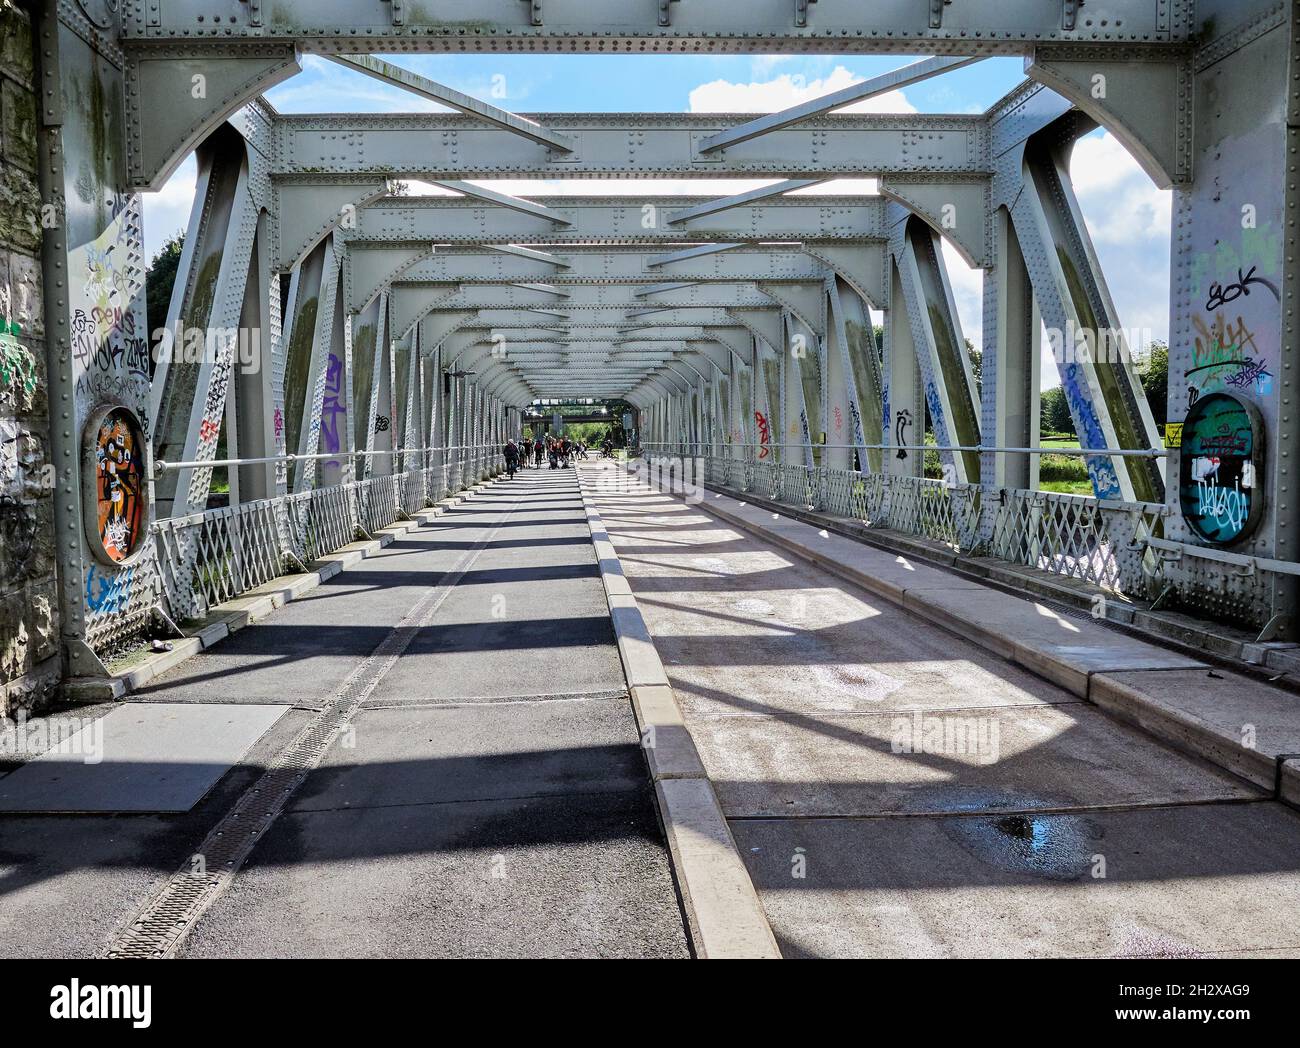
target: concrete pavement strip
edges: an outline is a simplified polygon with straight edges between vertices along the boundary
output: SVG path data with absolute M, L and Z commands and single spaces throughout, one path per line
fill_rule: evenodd
M 1295 695 L 1087 621 L 1065 617 L 1045 606 L 965 579 L 774 512 L 712 491 L 697 507 L 960 636 L 973 641 L 1179 749 L 1201 757 L 1271 792 L 1292 806 L 1300 806 L 1300 729 L 1294 724 Z
M 266 617 L 287 603 L 303 598 L 345 569 L 373 556 L 402 536 L 436 518 L 447 508 L 457 505 L 492 482 L 487 480 L 441 500 L 432 507 L 377 531 L 374 539 L 354 542 L 318 559 L 312 571 L 278 577 L 212 609 L 212 616 L 217 619 L 192 635 L 172 641 L 171 650 L 151 654 L 103 679 L 81 678 L 64 687 L 63 698 L 68 705 L 87 705 L 122 699 L 199 652 L 210 648 L 230 635 Z
M 683 717 L 651 636 L 602 521 L 589 496 L 585 476 L 592 467 L 578 467 L 579 485 L 617 640 L 668 845 L 696 956 L 703 958 L 752 959 L 777 958 L 781 955 L 766 915 Z

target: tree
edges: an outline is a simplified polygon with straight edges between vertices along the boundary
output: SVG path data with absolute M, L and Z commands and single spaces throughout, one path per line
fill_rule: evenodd
M 1168 346 L 1164 341 L 1151 341 L 1147 348 L 1147 359 L 1139 371 L 1140 380 L 1157 426 L 1162 427 L 1168 422 Z
M 179 231 L 164 243 L 150 264 L 146 274 L 146 321 L 150 333 L 165 325 L 171 297 L 185 238 L 184 231 Z
M 966 338 L 965 343 L 971 366 L 972 373 L 976 386 L 977 395 L 982 397 L 982 350 L 976 349 L 970 339 Z
M 1040 425 L 1043 433 L 1056 433 L 1075 435 L 1076 431 L 1070 412 L 1068 402 L 1062 387 L 1058 386 L 1042 392 L 1040 398 Z
M 179 230 L 165 243 L 152 261 L 146 273 L 146 325 L 151 348 L 154 342 L 154 333 L 166 325 L 168 311 L 186 234 Z M 151 379 L 156 362 L 151 351 L 150 356 Z

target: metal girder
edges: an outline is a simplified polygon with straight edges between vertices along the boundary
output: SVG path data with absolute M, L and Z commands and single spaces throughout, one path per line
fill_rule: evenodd
M 536 197 L 569 226 L 558 230 L 550 219 L 517 213 L 501 208 L 485 208 L 480 203 L 449 197 L 387 198 L 358 209 L 355 228 L 342 231 L 348 243 L 363 241 L 462 244 L 477 244 L 505 250 L 497 245 L 555 245 L 551 253 L 563 253 L 559 245 L 605 243 L 632 244 L 695 243 L 719 241 L 886 240 L 888 235 L 885 219 L 886 201 L 879 197 L 863 196 L 814 198 L 788 196 L 764 203 L 733 208 L 683 229 L 672 227 L 644 209 L 688 205 L 705 198 L 663 198 L 663 203 L 647 203 L 645 198 L 617 197 Z
M 161 354 L 153 379 L 148 416 L 155 421 L 151 435 L 157 457 L 193 461 L 213 461 L 225 414 L 225 404 L 235 367 L 235 338 L 229 334 L 239 331 L 257 229 L 257 208 L 251 194 L 249 165 L 242 138 L 229 132 L 212 138 L 199 152 L 199 177 L 184 248 L 168 313 L 168 330 L 181 336 L 183 345 L 173 347 L 174 354 Z M 156 483 L 156 498 L 163 509 L 182 515 L 206 507 L 211 477 L 211 467 L 166 472 Z M 187 344 L 191 333 L 204 334 L 205 350 L 196 358 Z
M 280 115 L 274 119 L 275 163 L 270 172 L 275 177 L 334 175 L 407 177 L 430 181 L 501 178 L 751 178 L 816 179 L 908 173 L 980 174 L 989 172 L 987 125 L 983 115 L 891 115 L 869 114 L 819 117 L 711 155 L 700 152 L 703 142 L 747 119 L 733 115 L 689 114 L 530 114 L 530 118 L 576 143 L 572 154 L 561 154 L 480 121 L 457 115 L 423 114 L 336 114 Z
M 987 179 L 955 181 L 951 179 L 893 177 L 879 181 L 880 193 L 924 220 L 938 233 L 948 239 L 972 268 L 984 268 L 990 265 L 992 252 L 991 233 L 990 183 Z
M 328 55 L 329 59 L 343 66 L 396 86 L 481 119 L 497 127 L 514 133 L 562 153 L 571 153 L 574 147 L 569 139 L 515 114 L 483 102 L 464 93 L 411 72 L 403 68 L 367 55 L 344 56 Z
M 559 225 L 570 225 L 569 221 L 544 205 L 462 181 L 454 180 L 438 180 L 434 184 L 453 191 L 471 199 L 496 205 L 517 212 L 545 219 Z
M 1146 449 L 1158 446 L 1159 435 L 1072 186 L 1068 168 L 1072 137 L 1050 127 L 1018 148 L 999 187 L 1014 223 L 1014 229 L 1053 350 L 1082 448 Z M 1153 460 L 1096 456 L 1086 459 L 1097 497 L 1136 501 L 1162 502 L 1166 491 L 1160 463 Z
M 403 338 L 417 322 L 433 309 L 458 310 L 464 311 L 468 308 L 463 304 L 456 305 L 452 303 L 458 291 L 455 285 L 393 285 L 390 294 L 392 313 L 392 338 Z
M 1177 62 L 1145 63 L 1133 52 L 1120 49 L 1094 48 L 1085 49 L 1039 46 L 1025 62 L 1027 76 L 1051 88 L 1112 133 L 1125 146 L 1160 189 L 1188 185 L 1192 178 L 1193 134 L 1193 60 L 1190 48 Z
M 453 309 L 528 309 L 549 316 L 564 318 L 579 310 L 618 310 L 629 315 L 648 312 L 644 303 L 636 298 L 627 284 L 612 283 L 601 285 L 576 285 L 571 288 L 571 297 L 557 310 L 546 309 L 547 298 L 540 292 L 510 285 L 471 285 L 460 287 L 446 283 L 423 284 L 403 279 L 392 284 L 394 296 L 401 299 L 418 291 L 423 294 L 430 307 Z M 767 289 L 791 289 L 801 286 L 792 282 L 760 285 L 737 282 L 733 284 L 701 284 L 693 287 L 665 293 L 656 299 L 656 311 L 709 308 L 725 309 L 744 305 L 757 306 L 772 305 Z M 395 331 L 402 331 L 399 318 L 395 318 Z
M 409 272 L 422 260 L 428 257 L 432 249 L 428 247 L 405 245 L 392 246 L 375 245 L 365 250 L 348 250 L 344 261 L 348 311 L 355 313 L 360 312 L 399 276 Z
M 745 246 L 743 243 L 712 243 L 663 254 L 649 260 L 646 264 L 651 267 L 657 267 L 690 261 L 707 256 L 735 250 Z
M 536 250 L 513 244 L 485 244 L 484 246 L 496 252 L 517 257 L 558 266 L 563 268 L 568 265 L 552 253 Z
M 884 260 L 885 241 L 850 243 L 843 247 L 823 242 L 804 242 L 801 247 L 751 246 L 694 259 L 690 265 L 676 264 L 671 275 L 681 280 L 663 281 L 667 274 L 654 272 L 650 264 L 662 259 L 664 253 L 641 247 L 615 246 L 572 247 L 565 251 L 564 272 L 555 272 L 550 265 L 472 248 L 450 248 L 434 251 L 418 246 L 394 246 L 376 241 L 352 241 L 348 255 L 354 269 L 356 286 L 373 292 L 400 275 L 403 280 L 464 283 L 502 283 L 541 282 L 564 287 L 585 283 L 648 283 L 636 292 L 643 295 L 704 282 L 782 280 L 821 280 L 827 257 L 848 263 L 860 278 L 868 260 Z
M 538 51 L 575 52 L 701 52 L 959 53 L 1018 54 L 1039 41 L 1110 41 L 1151 45 L 1188 40 L 1193 15 L 1185 5 L 1169 5 L 1159 0 L 1089 0 L 1085 18 L 1067 25 L 1063 4 L 1030 0 L 968 0 L 952 5 L 890 0 L 865 6 L 857 0 L 818 0 L 815 7 L 804 0 L 690 0 L 670 6 L 637 0 L 605 0 L 598 6 L 549 0 L 480 0 L 468 17 L 449 17 L 448 11 L 381 0 L 280 0 L 269 18 L 261 4 L 227 0 L 168 0 L 159 4 L 125 5 L 122 26 L 123 40 L 138 54 L 236 53 L 253 41 L 295 41 L 305 50 L 319 53 Z
M 564 330 L 586 328 L 628 331 L 645 329 L 647 325 L 628 323 L 628 309 L 579 309 L 566 324 L 544 323 L 535 317 L 524 325 Z M 658 315 L 656 325 L 664 328 L 729 326 L 737 322 L 731 317 L 732 307 L 722 308 L 671 308 Z M 479 321 L 489 326 L 505 328 L 519 323 L 521 318 L 518 309 L 501 309 L 479 308 Z M 761 305 L 748 307 L 744 312 L 753 313 L 764 311 L 779 313 L 779 307 L 765 297 Z
M 273 183 L 273 204 L 277 220 L 274 225 L 272 264 L 277 270 L 286 271 L 302 260 L 311 249 L 336 228 L 347 230 L 355 225 L 358 209 L 373 201 L 386 198 L 389 187 L 388 180 L 370 178 L 346 180 L 342 179 L 316 184 Z
M 767 186 L 696 205 L 675 213 L 667 220 L 669 224 L 679 224 L 711 215 L 731 208 L 764 200 L 796 190 L 823 184 L 826 179 L 795 179 L 782 181 Z
M 232 114 L 270 88 L 301 71 L 298 51 L 292 39 L 283 43 L 245 43 L 232 55 L 207 54 L 187 57 L 154 54 L 133 56 L 126 66 L 127 165 L 130 187 L 157 192 L 189 153 Z
M 899 68 L 831 93 L 815 98 L 778 112 L 759 117 L 714 136 L 700 145 L 700 152 L 707 154 L 731 147 L 828 113 L 853 103 L 881 95 L 981 60 L 981 56 L 964 57 L 931 57 Z
M 980 421 L 971 366 L 936 233 L 919 219 L 910 218 L 902 227 L 893 249 L 917 361 L 921 369 L 925 399 L 939 446 L 976 447 L 980 442 Z M 977 453 L 941 451 L 940 455 L 956 483 L 978 483 L 981 464 Z

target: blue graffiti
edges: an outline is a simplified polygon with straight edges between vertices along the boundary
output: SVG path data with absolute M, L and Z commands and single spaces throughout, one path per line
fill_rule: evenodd
M 944 412 L 933 380 L 927 380 L 925 390 L 925 398 L 930 413 L 936 440 L 940 445 L 949 445 L 950 443 Z
M 99 570 L 93 564 L 87 572 L 85 590 L 87 608 L 97 614 L 117 614 L 125 611 L 129 603 L 135 568 L 128 568 L 116 574 L 108 574 Z
M 1091 402 L 1083 392 L 1083 380 L 1077 364 L 1068 364 L 1062 368 L 1063 386 L 1071 413 L 1080 436 L 1080 446 L 1084 448 L 1106 448 L 1107 442 Z M 1085 461 L 1098 498 L 1122 498 L 1117 473 L 1110 461 L 1106 458 L 1092 457 Z

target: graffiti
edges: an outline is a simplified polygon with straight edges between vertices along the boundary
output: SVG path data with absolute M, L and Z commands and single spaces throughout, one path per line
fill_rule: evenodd
M 1208 312 L 1212 312 L 1241 297 L 1250 295 L 1250 286 L 1255 285 L 1266 287 L 1279 302 L 1281 296 L 1276 286 L 1270 281 L 1256 275 L 1257 266 L 1253 266 L 1245 273 L 1238 267 L 1237 274 L 1237 281 L 1225 287 L 1217 282 L 1210 285 L 1208 296 L 1205 308 Z
M 382 415 L 378 415 L 375 424 L 375 433 L 383 433 L 389 430 L 391 423 L 389 417 Z
M 135 416 L 126 408 L 116 408 L 107 413 L 98 427 L 94 438 L 96 513 L 97 532 L 105 554 L 111 561 L 121 561 L 131 556 L 145 539 L 145 519 L 142 433 Z
M 848 403 L 852 421 L 853 431 L 855 442 L 860 445 L 865 444 L 865 439 L 863 430 L 861 417 L 855 401 L 851 399 Z
M 755 419 L 758 431 L 760 448 L 757 458 L 763 459 L 768 457 L 770 450 L 770 428 L 768 420 L 761 412 L 755 410 Z
M 13 401 L 23 410 L 31 410 L 33 395 L 37 387 L 37 371 L 36 360 L 29 350 L 15 339 L 21 334 L 21 327 L 0 316 L 0 390 L 7 388 Z
M 277 406 L 274 410 L 273 419 L 273 429 L 277 445 L 282 442 L 284 430 L 284 419 L 281 407 Z
M 837 404 L 833 411 L 833 424 L 835 432 L 838 434 L 842 433 L 843 427 L 843 414 L 841 409 Z
M 1251 358 L 1244 361 L 1238 371 L 1226 377 L 1226 383 L 1236 388 L 1241 388 L 1249 385 L 1253 385 L 1256 395 L 1261 397 L 1270 394 L 1272 387 L 1272 376 L 1262 361 Z
M 324 399 L 322 404 L 321 431 L 322 452 L 336 453 L 340 450 L 339 425 L 339 418 L 346 415 L 346 406 L 342 403 L 343 391 L 343 363 L 337 356 L 332 353 L 329 356 L 326 370 Z
M 85 592 L 86 606 L 92 613 L 105 615 L 122 613 L 128 609 L 135 570 L 130 568 L 115 574 L 109 574 L 92 565 L 86 575 Z
M 1091 402 L 1083 393 L 1084 380 L 1078 365 L 1067 365 L 1062 368 L 1063 385 L 1070 411 L 1080 437 L 1080 446 L 1085 449 L 1108 447 L 1106 438 Z M 1086 460 L 1088 469 L 1097 498 L 1120 498 L 1122 494 L 1119 485 L 1118 476 L 1109 458 L 1091 457 Z
M 1255 492 L 1261 448 L 1254 416 L 1246 403 L 1227 393 L 1216 393 L 1201 397 L 1187 415 L 1182 427 L 1182 459 L 1179 498 L 1184 518 L 1193 532 L 1205 541 L 1216 544 L 1232 543 L 1244 537 L 1257 518 L 1263 505 Z
M 227 357 L 222 357 L 213 362 L 205 403 L 205 414 L 210 417 L 220 414 L 224 408 L 225 401 L 232 369 L 232 361 Z
M 902 460 L 908 459 L 908 453 L 904 446 L 908 444 L 907 430 L 913 425 L 911 412 L 905 408 L 898 411 L 895 423 L 895 443 L 900 446 L 895 457 Z
M 220 433 L 220 425 L 210 419 L 206 418 L 200 423 L 199 432 L 200 440 L 204 442 L 215 441 Z

